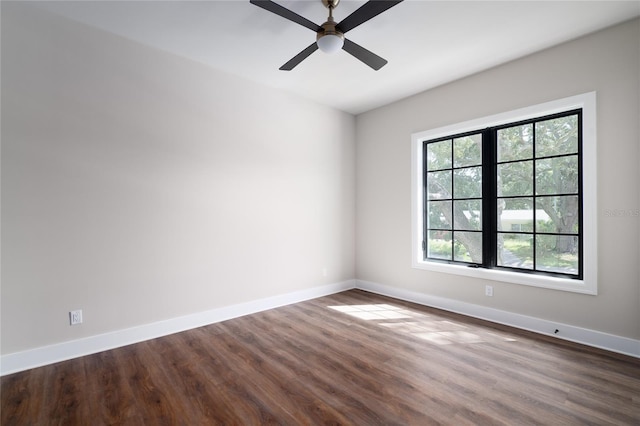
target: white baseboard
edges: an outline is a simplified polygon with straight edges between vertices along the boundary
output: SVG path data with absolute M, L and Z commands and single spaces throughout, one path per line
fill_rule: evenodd
M 149 324 L 66 342 L 5 355 L 0 358 L 0 376 L 100 352 L 191 329 L 274 308 L 336 293 L 350 289 L 355 288 L 355 279 L 317 287 L 229 306 Z
M 640 340 L 636 340 L 541 319 L 434 296 L 362 280 L 349 280 L 343 282 L 321 286 L 198 313 L 76 340 L 5 355 L 0 358 L 0 376 L 14 373 L 144 341 L 218 322 L 355 288 L 399 299 L 502 324 L 635 357 L 640 358 Z
M 640 358 L 640 340 L 636 340 L 592 330 L 504 311 L 445 298 L 438 297 L 380 284 L 356 279 L 356 288 L 390 297 L 465 315 L 554 337 L 635 357 Z

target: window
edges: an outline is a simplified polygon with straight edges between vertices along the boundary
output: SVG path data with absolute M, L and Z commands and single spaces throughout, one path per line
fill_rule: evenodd
M 591 93 L 486 118 L 413 135 L 413 267 L 592 294 L 596 293 L 595 168 L 595 94 Z

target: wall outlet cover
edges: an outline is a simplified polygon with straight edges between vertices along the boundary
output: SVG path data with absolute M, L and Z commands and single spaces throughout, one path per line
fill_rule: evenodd
M 82 310 L 75 310 L 69 312 L 70 321 L 70 325 L 74 325 L 81 324 L 83 321 L 82 314 Z

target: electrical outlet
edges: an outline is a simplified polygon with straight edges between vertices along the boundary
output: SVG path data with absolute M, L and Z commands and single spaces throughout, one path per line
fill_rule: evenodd
M 327 273 L 327 269 L 326 267 L 322 269 L 322 273 L 323 277 L 327 277 L 328 271 Z
M 489 297 L 492 297 L 493 295 L 493 287 L 489 285 L 486 285 L 485 288 L 485 295 Z
M 82 314 L 82 310 L 75 310 L 69 312 L 70 321 L 70 325 L 74 325 L 81 324 L 83 321 Z

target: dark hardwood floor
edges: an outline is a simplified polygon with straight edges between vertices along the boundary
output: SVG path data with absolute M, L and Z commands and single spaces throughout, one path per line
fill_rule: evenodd
M 348 425 L 492 425 L 640 425 L 640 360 L 633 358 L 505 327 L 360 291 L 352 290 L 57 364 L 1 377 L 1 425 L 202 425 L 207 424 L 250 425 L 276 424 L 283 425 L 341 424 Z

